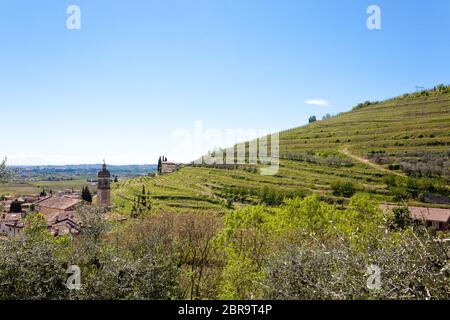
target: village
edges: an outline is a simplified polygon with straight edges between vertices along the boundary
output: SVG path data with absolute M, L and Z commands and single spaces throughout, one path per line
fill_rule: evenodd
M 79 190 L 68 189 L 48 195 L 44 192 L 40 194 L 32 195 L 25 195 L 18 197 L 9 196 L 4 196 L 0 204 L 0 240 L 9 237 L 19 237 L 24 235 L 25 219 L 28 215 L 39 212 L 45 216 L 49 232 L 54 236 L 60 236 L 67 235 L 74 236 L 79 235 L 82 230 L 82 225 L 77 215 L 77 207 L 88 203 L 83 200 L 82 194 Z M 450 209 L 421 207 L 408 206 L 408 210 L 410 219 L 423 222 L 428 227 L 435 230 L 446 231 L 450 230 Z M 104 163 L 102 167 L 97 176 L 97 194 L 93 197 L 92 202 L 96 205 L 107 210 L 111 209 L 111 175 Z M 149 173 L 150 176 L 160 175 L 173 173 L 179 169 L 180 165 L 174 162 L 170 162 L 164 157 L 160 157 L 156 173 Z M 380 209 L 386 213 L 400 207 L 395 205 L 385 204 L 381 204 Z
M 36 213 L 42 213 L 45 217 L 48 229 L 51 234 L 55 236 L 61 236 L 66 235 L 75 236 L 80 234 L 82 227 L 76 212 L 77 208 L 87 202 L 82 199 L 82 192 L 79 190 L 68 189 L 47 195 L 44 191 L 40 194 L 30 195 L 15 196 L 6 195 L 0 203 L 0 240 L 9 237 L 16 237 L 23 236 L 25 224 L 25 219 L 28 215 Z M 108 211 L 111 207 L 111 174 L 107 169 L 106 163 L 102 167 L 97 176 L 97 195 L 92 199 L 94 204 Z M 179 164 L 167 161 L 159 161 L 157 173 L 148 175 L 166 174 L 174 172 L 179 169 Z

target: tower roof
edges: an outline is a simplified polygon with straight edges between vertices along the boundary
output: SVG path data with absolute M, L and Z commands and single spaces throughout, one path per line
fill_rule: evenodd
M 102 168 L 102 170 L 98 172 L 98 177 L 103 177 L 107 178 L 112 176 L 111 175 L 109 171 L 107 170 L 105 162 L 104 161 Z

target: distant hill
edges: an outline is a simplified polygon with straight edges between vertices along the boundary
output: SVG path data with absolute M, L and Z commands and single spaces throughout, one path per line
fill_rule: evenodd
M 280 146 L 281 166 L 278 174 L 274 176 L 261 176 L 253 166 L 243 165 L 232 168 L 221 168 L 209 166 L 198 167 L 186 166 L 176 173 L 154 178 L 149 177 L 133 179 L 117 185 L 114 190 L 114 200 L 119 207 L 130 209 L 130 202 L 140 191 L 143 185 L 150 192 L 156 206 L 162 209 L 172 211 L 200 210 L 221 212 L 233 208 L 257 203 L 278 204 L 286 197 L 315 193 L 327 201 L 345 204 L 350 193 L 365 192 L 384 202 L 407 201 L 414 204 L 426 205 L 425 195 L 434 194 L 450 197 L 449 183 L 450 179 L 450 86 L 439 86 L 433 89 L 410 94 L 380 102 L 365 102 L 342 114 L 304 126 L 280 132 Z
M 103 165 L 101 164 L 83 164 L 79 165 L 62 165 L 58 166 L 53 165 L 45 166 L 13 166 L 9 167 L 17 172 L 16 178 L 24 178 L 52 176 L 53 178 L 57 178 L 59 176 L 68 176 L 89 177 L 94 178 Z M 108 169 L 114 176 L 130 177 L 141 176 L 156 171 L 156 165 L 108 165 Z
M 97 174 L 102 165 L 100 164 L 87 164 L 83 165 L 42 166 L 12 166 L 10 167 L 15 173 L 11 182 L 4 184 L 0 184 L 0 195 L 27 195 L 40 193 L 44 189 L 48 191 L 52 190 L 56 192 L 68 189 L 80 190 L 88 184 L 92 191 L 96 188 L 95 183 L 89 183 L 96 180 Z M 113 177 L 117 177 L 121 180 L 143 176 L 156 171 L 156 165 L 121 165 L 117 166 L 107 166 Z

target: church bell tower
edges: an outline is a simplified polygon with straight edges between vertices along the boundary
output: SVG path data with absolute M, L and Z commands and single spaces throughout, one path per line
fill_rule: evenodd
M 110 207 L 110 196 L 111 198 L 110 180 L 111 176 L 109 171 L 107 170 L 106 165 L 104 162 L 102 169 L 98 174 L 97 198 L 97 205 L 103 207 L 107 208 Z

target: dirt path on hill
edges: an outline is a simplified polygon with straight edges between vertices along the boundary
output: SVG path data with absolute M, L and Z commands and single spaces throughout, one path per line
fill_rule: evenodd
M 361 163 L 363 163 L 371 167 L 389 174 L 393 174 L 398 176 L 405 177 L 405 175 L 398 172 L 392 171 L 385 168 L 380 165 L 371 162 L 367 159 L 360 157 L 357 156 L 351 153 L 348 149 L 348 147 L 344 147 L 340 152 L 351 158 Z

